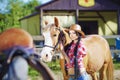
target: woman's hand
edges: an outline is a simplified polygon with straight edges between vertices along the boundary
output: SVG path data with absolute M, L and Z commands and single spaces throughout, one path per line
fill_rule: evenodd
M 75 74 L 74 71 L 74 67 L 70 68 L 67 69 L 69 75 L 74 75 Z

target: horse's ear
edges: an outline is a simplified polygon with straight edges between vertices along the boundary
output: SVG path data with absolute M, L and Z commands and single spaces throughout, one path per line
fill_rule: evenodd
M 54 17 L 55 26 L 58 27 L 59 27 L 59 22 L 57 17 Z
M 45 21 L 45 25 L 49 24 L 47 23 L 49 22 Z

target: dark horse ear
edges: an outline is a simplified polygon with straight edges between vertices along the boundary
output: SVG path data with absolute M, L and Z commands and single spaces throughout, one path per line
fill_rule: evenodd
M 55 26 L 58 27 L 59 27 L 59 22 L 57 17 L 54 17 Z

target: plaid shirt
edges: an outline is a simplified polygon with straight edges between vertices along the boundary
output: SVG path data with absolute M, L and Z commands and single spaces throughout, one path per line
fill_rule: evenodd
M 83 59 L 83 58 L 86 54 L 86 50 L 85 46 L 84 46 L 82 41 L 81 40 L 78 46 L 77 55 L 78 68 L 79 67 L 80 68 L 84 68 Z M 70 60 L 70 64 L 66 64 L 66 67 L 69 68 L 74 67 L 74 57 L 75 59 L 74 53 L 74 49 L 76 45 L 76 43 L 72 43 L 72 44 L 69 51 L 68 52 L 68 56 Z

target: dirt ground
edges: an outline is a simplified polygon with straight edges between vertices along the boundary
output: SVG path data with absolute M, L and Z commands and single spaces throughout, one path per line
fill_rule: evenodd
M 114 80 L 120 80 L 120 70 L 115 70 L 114 73 Z

